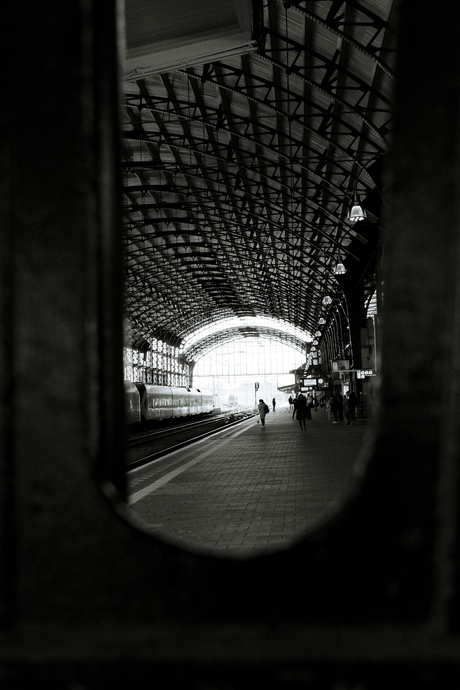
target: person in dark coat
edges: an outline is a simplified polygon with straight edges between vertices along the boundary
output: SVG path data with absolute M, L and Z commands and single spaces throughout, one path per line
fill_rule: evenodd
M 348 395 L 345 395 L 343 399 L 343 411 L 344 417 L 346 421 L 346 425 L 351 425 L 352 421 L 352 410 L 350 406 L 349 407 L 349 402 Z
M 295 419 L 298 395 L 293 399 L 293 410 L 292 419 Z
M 299 423 L 301 429 L 306 429 L 306 420 L 308 408 L 307 405 L 307 401 L 305 397 L 301 392 L 298 396 L 295 405 L 296 413 L 296 417 Z
M 343 399 L 343 395 L 339 394 L 337 398 L 338 402 L 338 421 L 343 423 L 344 419 L 344 412 Z
M 348 399 L 348 405 L 351 410 L 352 421 L 356 421 L 356 407 L 358 403 L 358 399 L 354 391 L 352 391 L 347 393 Z
M 338 422 L 338 414 L 339 404 L 338 400 L 336 396 L 332 396 L 330 402 L 330 407 L 332 414 L 334 418 L 333 424 L 337 424 Z

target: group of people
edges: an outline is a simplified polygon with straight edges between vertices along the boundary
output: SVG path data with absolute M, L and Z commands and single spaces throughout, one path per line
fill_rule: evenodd
M 328 421 L 335 425 L 346 420 L 346 425 L 351 425 L 356 419 L 356 408 L 358 401 L 356 394 L 352 391 L 348 391 L 345 396 L 341 395 L 333 396 L 326 400 L 326 409 L 328 416 Z
M 263 428 L 265 425 L 265 417 L 267 413 L 268 415 L 269 410 L 269 406 L 265 403 L 263 399 L 259 399 L 258 408 L 260 420 Z M 273 411 L 277 410 L 276 409 L 276 399 L 274 398 L 272 399 L 272 403 Z
M 293 409 L 292 419 L 296 418 L 299 421 L 300 429 L 306 429 L 306 420 L 312 419 L 311 410 L 314 408 L 317 412 L 318 404 L 317 398 L 309 393 L 305 396 L 303 393 L 299 393 L 295 398 L 296 399 L 289 398 L 289 403 L 290 409 Z
M 340 394 L 327 398 L 325 404 L 329 423 L 337 424 L 346 420 L 346 425 L 351 425 L 356 419 L 356 408 L 358 401 L 356 394 L 352 391 L 348 391 L 345 396 Z M 295 398 L 289 397 L 289 409 L 292 410 L 292 419 L 297 419 L 299 423 L 301 430 L 306 429 L 306 420 L 312 419 L 311 411 L 318 408 L 318 402 L 317 398 L 309 393 L 306 395 L 299 393 Z M 265 417 L 269 410 L 268 405 L 260 398 L 258 406 L 260 421 L 263 428 L 265 425 Z M 276 407 L 276 402 L 274 398 L 272 402 L 274 412 Z

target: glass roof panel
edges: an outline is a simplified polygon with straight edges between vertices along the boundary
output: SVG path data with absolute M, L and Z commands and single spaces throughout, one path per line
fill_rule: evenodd
M 283 321 L 264 317 L 235 317 L 222 320 L 199 329 L 192 334 L 184 338 L 182 349 L 186 349 L 208 336 L 230 328 L 258 327 L 265 328 L 271 328 L 292 335 L 306 343 L 312 341 L 311 335 Z

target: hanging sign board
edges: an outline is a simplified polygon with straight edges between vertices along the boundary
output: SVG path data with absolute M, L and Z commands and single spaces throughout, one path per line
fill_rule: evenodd
M 376 374 L 375 370 L 370 369 L 368 370 L 357 370 L 357 378 L 359 379 L 363 379 L 369 376 L 376 376 Z
M 303 380 L 302 385 L 305 386 L 316 387 L 317 385 L 317 378 L 313 378 L 305 377 L 307 378 L 303 378 Z

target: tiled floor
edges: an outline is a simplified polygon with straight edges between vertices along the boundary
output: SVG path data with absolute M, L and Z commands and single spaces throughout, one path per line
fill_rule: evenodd
M 147 469 L 130 476 L 131 506 L 140 517 L 149 523 L 149 529 L 168 541 L 193 551 L 227 557 L 245 558 L 288 546 L 325 517 L 331 509 L 331 502 L 339 497 L 350 479 L 353 466 L 361 448 L 364 435 L 370 431 L 370 425 L 363 420 L 351 426 L 328 423 L 325 411 L 313 412 L 306 430 L 302 430 L 285 407 L 267 416 L 265 429 L 254 418 L 217 436 L 178 452 L 167 461 L 161 461 Z

